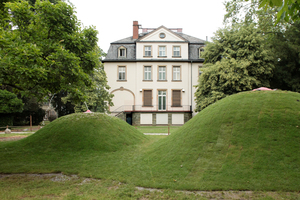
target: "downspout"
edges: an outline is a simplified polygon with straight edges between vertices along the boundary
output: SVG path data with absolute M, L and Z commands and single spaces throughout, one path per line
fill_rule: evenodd
M 193 94 L 192 90 L 193 86 L 192 81 L 192 73 L 193 75 L 192 70 L 192 65 L 193 61 L 191 59 L 191 104 L 190 109 L 191 113 L 193 109 L 192 108 L 193 98 Z

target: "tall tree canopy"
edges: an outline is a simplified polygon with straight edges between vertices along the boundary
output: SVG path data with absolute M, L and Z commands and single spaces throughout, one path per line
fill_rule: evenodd
M 204 73 L 200 76 L 199 81 L 195 95 L 197 104 L 196 111 L 200 111 L 209 105 L 220 99 L 232 94 L 242 91 L 250 90 L 257 87 L 264 86 L 269 86 L 269 81 L 272 76 L 272 71 L 274 68 L 271 51 L 268 49 L 264 48 L 265 45 L 263 36 L 257 28 L 252 24 L 248 26 L 235 24 L 237 25 L 218 30 L 213 38 L 213 42 L 207 44 L 203 55 L 205 58 L 205 69 L 203 69 Z
M 20 93 L 24 96 L 34 96 L 41 99 L 50 94 L 57 93 L 62 90 L 72 94 L 74 101 L 85 99 L 86 95 L 84 93 L 87 88 L 95 88 L 97 84 L 93 84 L 92 77 L 95 70 L 100 71 L 102 81 L 100 85 L 104 88 L 108 88 L 105 73 L 100 61 L 101 54 L 101 50 L 97 45 L 97 32 L 94 27 L 90 27 L 82 29 L 77 19 L 72 6 L 57 0 L 55 5 L 48 1 L 41 1 L 37 0 L 33 6 L 26 1 L 14 2 L 5 3 L 5 7 L 4 11 L 10 11 L 10 14 L 5 19 L 1 19 L 0 36 L 0 85 L 12 87 L 15 93 Z
M 300 18 L 300 0 L 261 0 L 260 3 L 260 7 L 263 7 L 267 9 L 269 7 L 277 7 L 279 10 L 277 14 L 277 22 L 281 19 L 283 19 L 288 22 L 291 20 L 294 21 L 298 21 Z M 250 0 L 245 0 L 248 1 Z

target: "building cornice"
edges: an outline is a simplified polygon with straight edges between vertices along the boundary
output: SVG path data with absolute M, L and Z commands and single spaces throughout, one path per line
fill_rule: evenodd
M 117 63 L 122 62 L 191 62 L 189 63 L 193 62 L 202 63 L 204 62 L 204 59 L 195 59 L 197 60 L 193 59 L 194 60 L 186 59 L 179 60 L 171 59 L 141 59 L 121 60 L 110 59 L 106 60 L 102 60 L 102 63 L 109 62 L 119 62 Z

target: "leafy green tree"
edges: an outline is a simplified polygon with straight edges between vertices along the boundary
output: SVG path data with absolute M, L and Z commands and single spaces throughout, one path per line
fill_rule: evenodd
M 279 8 L 268 7 L 264 9 L 259 5 L 261 1 L 253 0 L 245 2 L 245 0 L 235 0 L 231 1 L 226 1 L 225 4 L 227 13 L 224 17 L 224 23 L 229 24 L 242 24 L 246 25 L 255 24 L 255 25 L 265 37 L 265 43 L 264 48 L 267 48 L 273 52 L 273 58 L 275 67 L 273 73 L 273 77 L 270 84 L 272 88 L 276 88 L 298 92 L 299 92 L 299 73 L 300 69 L 299 62 L 299 33 L 299 21 L 294 22 L 290 20 L 289 22 L 282 20 L 276 22 L 277 18 L 276 16 L 278 12 Z M 246 13 L 243 15 L 240 13 Z
M 11 28 L 0 27 L 0 85 L 7 86 L 14 88 L 13 92 L 22 94 L 22 96 L 34 96 L 42 99 L 50 94 L 58 93 L 62 90 L 72 94 L 74 101 L 79 101 L 86 98 L 84 91 L 88 88 L 92 88 L 96 86 L 92 82 L 91 76 L 95 70 L 101 67 L 99 57 L 100 50 L 97 46 L 97 32 L 94 27 L 90 27 L 82 29 L 77 19 L 72 6 L 60 1 L 54 4 L 48 1 L 41 1 L 37 0 L 33 6 L 24 1 L 14 3 L 8 2 L 5 8 L 10 10 L 13 15 L 8 15 Z M 103 87 L 107 87 L 105 78 Z M 4 24 L 4 20 L 0 19 L 1 23 Z
M 97 85 L 96 86 L 95 88 L 86 89 L 84 94 L 88 97 L 85 102 L 74 103 L 72 94 L 70 94 L 63 100 L 66 104 L 68 102 L 72 102 L 75 106 L 74 110 L 76 111 L 74 112 L 83 112 L 87 110 L 87 108 L 92 111 L 95 112 L 104 112 L 109 110 L 109 106 L 113 106 L 113 104 L 112 100 L 113 94 L 109 94 L 108 90 L 110 86 L 103 87 L 103 86 L 106 81 L 107 80 L 103 78 L 107 76 L 105 76 L 105 73 L 103 65 L 101 65 L 101 68 L 94 71 L 94 73 L 92 76 L 93 84 Z
M 31 98 L 23 97 L 22 100 L 23 104 L 24 102 L 23 110 L 22 112 L 13 114 L 13 125 L 16 126 L 30 125 L 30 116 L 32 116 L 32 124 L 35 125 L 39 125 L 41 121 L 42 122 L 45 115 L 45 110 L 42 109 L 42 103 L 38 102 L 37 98 Z
M 295 23 L 287 27 L 286 31 L 274 35 L 274 37 L 269 42 L 270 47 L 273 53 L 276 66 L 274 70 L 274 75 L 271 81 L 271 86 L 274 88 L 278 88 L 286 90 L 290 90 L 296 92 L 300 92 L 300 22 L 295 22 Z
M 14 94 L 6 90 L 1 90 L 0 88 L 0 127 L 10 125 L 10 126 L 13 125 L 13 114 L 19 112 L 21 112 L 23 109 L 23 104 L 21 99 L 17 98 L 17 95 Z
M 209 105 L 220 99 L 232 94 L 262 86 L 268 87 L 270 78 L 272 77 L 272 71 L 274 68 L 272 53 L 269 49 L 265 48 L 264 37 L 255 26 L 254 24 L 246 26 L 237 25 L 218 30 L 213 38 L 213 42 L 207 44 L 203 55 L 205 58 L 205 64 L 206 68 L 200 77 L 195 95 L 196 99 L 196 111 L 200 111 Z
M 288 22 L 291 20 L 294 21 L 296 21 L 300 19 L 300 0 L 261 0 L 260 3 L 260 7 L 264 7 L 266 9 L 270 7 L 275 7 L 279 8 L 279 10 L 277 14 L 277 22 L 281 20 L 279 19 L 283 19 Z M 250 0 L 246 0 L 244 1 L 248 1 Z
M 22 100 L 17 98 L 17 95 L 14 94 L 6 90 L 0 90 L 0 113 L 12 113 L 21 112 L 23 108 L 23 105 Z
M 74 109 L 75 105 L 70 101 L 63 101 L 64 98 L 67 97 L 68 93 L 65 91 L 60 91 L 59 93 L 55 94 L 52 100 L 51 99 L 51 103 L 53 107 L 57 113 L 58 117 L 59 117 L 74 113 L 75 111 Z

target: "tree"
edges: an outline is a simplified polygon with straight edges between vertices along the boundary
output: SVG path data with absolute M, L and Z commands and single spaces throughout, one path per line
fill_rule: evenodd
M 300 60 L 299 56 L 299 21 L 287 21 L 281 20 L 276 23 L 277 17 L 276 18 L 279 8 L 275 7 L 266 7 L 264 10 L 260 5 L 261 1 L 253 0 L 245 2 L 245 0 L 226 1 L 225 4 L 227 13 L 224 18 L 224 23 L 243 24 L 247 25 L 254 24 L 265 37 L 265 44 L 264 48 L 267 48 L 273 52 L 273 58 L 275 66 L 270 84 L 272 88 L 275 88 L 300 92 L 299 86 L 300 68 L 299 64 Z M 245 13 L 245 15 L 241 15 L 240 13 Z
M 262 86 L 269 87 L 269 81 L 272 76 L 272 71 L 274 68 L 270 49 L 264 48 L 265 45 L 263 36 L 255 26 L 254 23 L 248 26 L 242 25 L 237 25 L 218 30 L 213 38 L 213 42 L 207 44 L 203 55 L 205 58 L 205 64 L 206 68 L 200 77 L 195 95 L 196 99 L 196 111 L 200 111 L 209 105 L 220 99 L 232 94 Z
M 88 97 L 85 102 L 74 103 L 75 107 L 75 109 L 74 107 L 75 112 L 82 112 L 86 111 L 88 106 L 88 109 L 94 112 L 104 112 L 109 110 L 109 106 L 113 106 L 113 104 L 112 100 L 113 94 L 109 94 L 108 90 L 110 87 L 106 85 L 105 86 L 106 80 L 106 76 L 103 65 L 101 65 L 101 68 L 96 70 L 93 74 L 92 78 L 93 82 L 96 86 L 95 88 L 85 89 L 85 93 Z M 63 99 L 64 103 L 71 102 L 73 98 L 72 94 L 70 94 L 65 98 Z
M 277 14 L 277 19 L 276 23 L 280 21 L 280 19 L 284 19 L 287 22 L 291 21 L 289 20 L 296 21 L 300 19 L 300 0 L 261 0 L 260 3 L 260 7 L 264 7 L 266 9 L 270 7 L 278 7 L 279 9 L 278 13 Z M 250 0 L 245 0 L 248 1 Z
M 32 116 L 32 124 L 34 125 L 38 125 L 43 121 L 45 114 L 45 110 L 42 109 L 42 103 L 37 102 L 37 98 L 31 98 L 23 97 L 22 100 L 23 104 L 24 102 L 23 110 L 22 112 L 13 114 L 13 125 L 15 126 L 19 126 L 30 125 L 30 116 Z
M 0 126 L 13 125 L 13 115 L 14 113 L 21 112 L 23 109 L 23 105 L 22 100 L 18 99 L 16 95 L 6 90 L 1 90 L 0 88 Z
M 281 33 L 275 34 L 273 38 L 269 42 L 270 49 L 272 50 L 274 56 L 275 64 L 274 75 L 271 81 L 271 86 L 274 88 L 278 88 L 286 90 L 290 90 L 296 92 L 300 92 L 300 23 L 299 21 L 287 27 L 285 31 Z
M 91 77 L 95 69 L 100 69 L 100 65 L 99 54 L 100 50 L 97 46 L 97 32 L 94 27 L 90 27 L 82 29 L 76 17 L 72 6 L 60 1 L 54 4 L 48 1 L 41 1 L 37 0 L 33 7 L 26 1 L 13 3 L 9 2 L 5 4 L 6 11 L 9 10 L 13 15 L 8 15 L 10 23 L 5 25 L 11 28 L 0 27 L 0 85 L 7 86 L 14 88 L 13 92 L 22 94 L 22 96 L 34 96 L 42 99 L 50 94 L 58 93 L 62 90 L 72 94 L 74 101 L 80 101 L 86 98 L 84 91 L 88 88 L 95 87 L 92 82 Z M 0 19 L 3 25 L 5 20 Z

